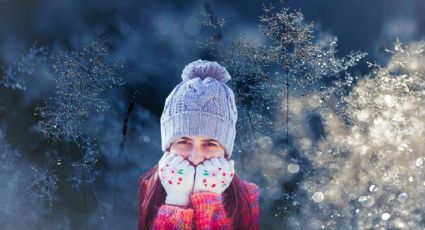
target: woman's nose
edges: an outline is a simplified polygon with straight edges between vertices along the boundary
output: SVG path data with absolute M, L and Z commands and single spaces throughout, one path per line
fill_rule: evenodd
M 194 166 L 196 166 L 202 162 L 204 161 L 204 157 L 202 152 L 201 151 L 197 149 L 193 149 L 188 159 Z

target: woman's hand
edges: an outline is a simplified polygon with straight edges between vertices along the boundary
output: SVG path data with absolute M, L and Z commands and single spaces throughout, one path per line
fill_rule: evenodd
M 174 154 L 170 154 L 169 152 L 165 152 L 158 164 L 159 177 L 162 185 L 166 191 L 167 195 L 166 198 L 165 203 L 170 205 L 185 206 L 189 204 L 194 182 L 194 175 L 195 171 L 194 167 L 190 165 L 190 163 L 181 156 Z
M 211 158 L 210 160 L 206 160 L 201 164 L 196 167 L 196 171 L 194 187 L 194 193 L 204 191 L 214 192 L 215 193 L 220 194 L 227 189 L 231 182 L 233 178 L 235 170 L 234 169 L 234 161 L 232 160 L 228 161 L 223 157 L 219 158 Z

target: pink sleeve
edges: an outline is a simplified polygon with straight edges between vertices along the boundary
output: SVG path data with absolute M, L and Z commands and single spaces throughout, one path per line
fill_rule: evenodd
M 191 195 L 191 200 L 194 211 L 194 216 L 197 229 L 202 230 L 209 230 L 224 229 L 228 230 L 232 229 L 231 222 L 227 215 L 226 211 L 222 203 L 223 199 L 221 194 L 217 194 L 212 192 L 198 192 Z
M 151 230 L 188 230 L 192 229 L 192 223 L 194 210 L 190 208 L 185 208 L 163 204 L 159 209 L 151 226 Z
M 166 204 L 160 206 L 158 210 L 154 219 L 150 225 L 149 229 L 163 229 L 188 230 L 192 229 L 193 216 L 193 212 L 194 212 L 192 208 L 186 208 L 168 205 L 164 205 Z M 142 211 L 142 207 L 148 181 L 144 180 L 145 181 L 139 180 L 138 195 L 138 230 L 147 230 L 143 221 L 141 217 Z

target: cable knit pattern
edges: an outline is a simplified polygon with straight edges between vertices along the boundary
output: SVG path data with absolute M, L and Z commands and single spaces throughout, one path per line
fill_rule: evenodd
M 229 230 L 233 229 L 231 219 L 228 215 L 223 205 L 223 200 L 222 195 L 210 192 L 199 192 L 191 195 L 191 206 L 185 207 L 181 207 L 166 205 L 162 205 L 159 209 L 150 229 L 158 230 L 159 229 L 163 230 L 167 229 L 174 230 L 180 229 L 185 230 L 193 229 L 200 230 Z M 246 215 L 242 217 L 245 223 L 252 221 L 253 225 L 249 228 L 245 226 L 240 226 L 241 229 L 254 230 L 259 230 L 259 188 L 255 183 L 244 182 L 249 192 L 249 198 L 252 209 L 251 210 L 251 215 Z M 145 186 L 139 186 L 139 188 L 145 188 Z M 139 190 L 139 194 L 145 192 Z
M 173 140 L 183 136 L 205 136 L 217 140 L 222 144 L 230 158 L 233 150 L 233 146 L 236 134 L 237 111 L 234 92 L 224 83 L 231 79 L 226 69 L 215 62 L 201 60 L 197 60 L 187 65 L 183 71 L 182 76 L 183 81 L 175 87 L 166 99 L 163 112 L 160 119 L 161 127 L 161 132 L 162 150 L 165 152 Z

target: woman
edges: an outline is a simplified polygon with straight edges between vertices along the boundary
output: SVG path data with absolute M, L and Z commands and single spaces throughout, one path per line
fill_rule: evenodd
M 140 177 L 138 191 L 138 229 L 258 229 L 259 219 L 259 189 L 257 185 L 243 180 L 234 174 L 234 162 L 231 158 L 236 131 L 237 111 L 233 92 L 225 83 L 231 78 L 226 69 L 215 62 L 198 60 L 187 65 L 182 72 L 182 82 L 176 86 L 166 99 L 163 113 L 161 117 L 161 138 L 163 155 L 158 164 Z

